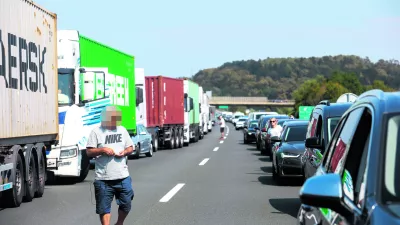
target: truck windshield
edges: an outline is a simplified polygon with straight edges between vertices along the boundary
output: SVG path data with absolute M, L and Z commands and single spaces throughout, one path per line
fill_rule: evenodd
M 71 105 L 73 102 L 73 90 L 74 92 L 73 83 L 73 74 L 69 73 L 58 73 L 58 104 L 61 105 Z

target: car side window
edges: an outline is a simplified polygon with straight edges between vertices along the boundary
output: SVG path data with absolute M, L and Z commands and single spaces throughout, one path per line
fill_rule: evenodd
M 346 153 L 342 178 L 343 182 L 343 187 L 344 193 L 348 198 L 352 200 L 355 205 L 361 208 L 363 204 L 365 190 L 365 186 L 363 186 L 365 175 L 367 164 L 367 157 L 368 153 L 370 136 L 372 123 L 372 115 L 368 109 L 364 109 L 356 130 L 350 144 L 349 149 Z
M 325 152 L 322 164 L 324 167 L 326 172 L 327 170 L 328 172 L 328 168 L 330 160 L 334 151 L 336 142 L 340 135 L 340 133 L 347 118 L 347 116 L 344 116 L 339 122 L 337 126 L 337 130 L 336 133 L 334 133 L 330 143 L 329 143 L 327 147 L 327 151 Z
M 335 143 L 333 146 L 332 153 L 327 170 L 328 173 L 340 173 L 344 165 L 345 156 L 350 147 L 353 136 L 357 128 L 359 123 L 358 123 L 365 108 L 357 108 L 349 113 L 345 122 Z

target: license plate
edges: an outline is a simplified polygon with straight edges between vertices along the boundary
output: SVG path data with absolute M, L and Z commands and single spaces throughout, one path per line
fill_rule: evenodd
M 4 191 L 12 188 L 12 183 L 6 183 L 8 184 L 0 185 L 0 191 Z
M 55 159 L 49 158 L 51 159 L 47 159 L 47 167 L 50 168 L 57 168 L 57 159 Z

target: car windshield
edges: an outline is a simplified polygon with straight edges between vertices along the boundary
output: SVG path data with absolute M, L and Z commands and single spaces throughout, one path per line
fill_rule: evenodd
M 400 140 L 400 134 L 399 130 L 400 126 L 400 115 L 396 115 L 391 117 L 388 121 L 387 127 L 386 142 L 386 154 L 384 162 L 385 162 L 384 171 L 384 178 L 385 190 L 383 196 L 385 202 L 400 202 Z
M 335 128 L 336 128 L 337 125 L 341 117 L 331 117 L 333 118 L 328 118 L 327 122 L 328 126 L 328 142 L 330 141 Z
M 306 125 L 302 126 L 299 126 L 287 127 L 287 129 L 285 137 L 284 142 L 303 141 L 306 139 L 307 127 Z
M 248 119 L 244 118 L 240 118 L 239 121 L 246 121 Z
M 240 115 L 236 115 L 235 118 L 236 119 L 242 116 Z
M 257 127 L 257 123 L 251 123 L 250 126 L 250 128 L 256 128 Z
M 257 120 L 262 116 L 267 115 L 265 114 L 258 114 L 256 115 L 255 116 L 256 121 Z
M 67 74 L 59 73 L 58 76 L 58 104 L 61 105 L 69 105 L 73 103 L 73 93 L 74 89 L 72 84 L 74 83 L 73 80 L 73 74 Z

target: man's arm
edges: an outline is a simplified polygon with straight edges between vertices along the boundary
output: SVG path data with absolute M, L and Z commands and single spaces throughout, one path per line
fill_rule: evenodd
M 132 154 L 132 153 L 134 149 L 134 145 L 132 140 L 129 134 L 126 130 L 126 128 L 124 132 L 125 133 L 123 133 L 125 141 L 125 149 L 116 156 L 123 157 L 124 157 L 128 155 Z
M 103 154 L 104 152 L 105 154 L 105 148 L 97 148 L 87 147 L 87 150 L 86 151 L 88 156 L 91 157 L 96 157 Z
M 92 131 L 89 136 L 86 148 L 86 152 L 88 157 L 96 157 L 103 154 L 106 154 L 110 156 L 114 155 L 114 151 L 110 148 L 104 147 L 99 148 L 98 143 L 99 145 L 96 133 L 93 131 Z

